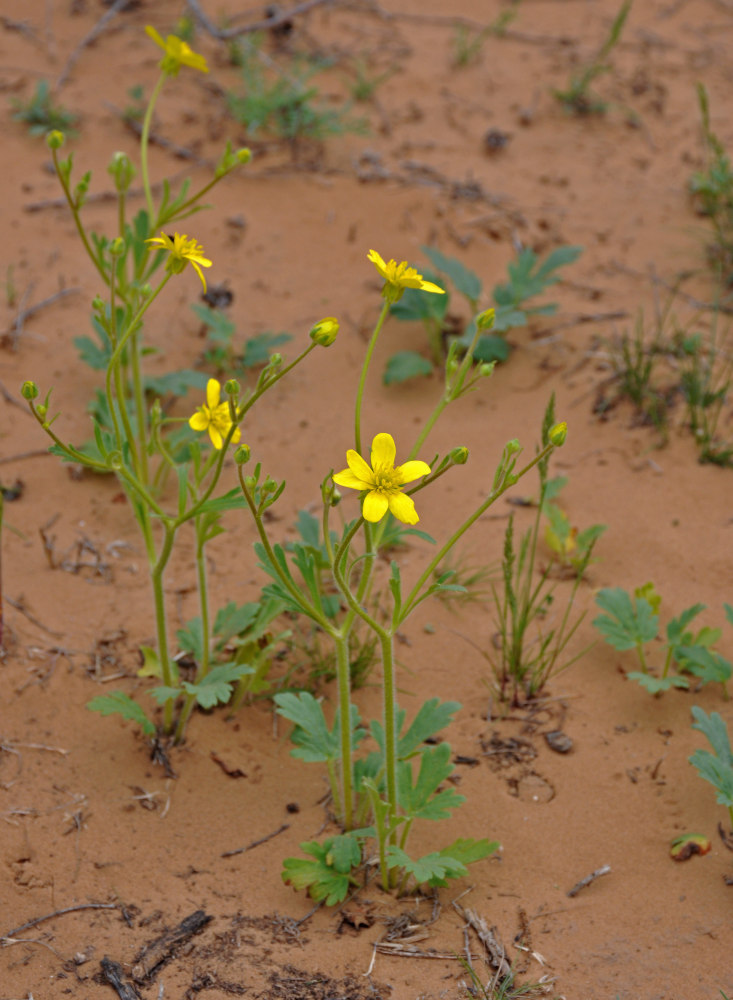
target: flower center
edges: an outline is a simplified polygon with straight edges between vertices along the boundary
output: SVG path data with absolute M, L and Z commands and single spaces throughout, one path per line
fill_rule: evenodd
M 394 468 L 378 468 L 374 470 L 374 489 L 381 493 L 392 493 L 399 492 L 401 484 Z

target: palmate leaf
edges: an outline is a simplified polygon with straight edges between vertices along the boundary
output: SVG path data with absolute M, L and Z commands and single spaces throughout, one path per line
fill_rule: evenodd
M 651 675 L 636 671 L 627 673 L 628 679 L 635 680 L 652 695 L 660 694 L 672 688 L 689 689 L 689 683 L 686 679 L 675 674 L 662 678 L 658 678 Z
M 218 704 L 226 704 L 231 697 L 233 686 L 241 677 L 253 673 L 254 669 L 248 664 L 225 663 L 215 666 L 197 683 L 183 682 L 182 688 L 189 694 L 195 696 L 197 703 L 205 709 L 209 709 Z
M 654 640 L 658 631 L 658 616 L 654 613 L 650 604 L 644 597 L 638 597 L 633 601 L 629 594 L 621 588 L 603 588 L 597 596 L 596 602 L 600 608 L 609 613 L 594 619 L 593 624 L 601 633 L 609 644 L 621 652 Z
M 456 258 L 447 256 L 434 247 L 422 246 L 422 251 L 437 270 L 449 278 L 458 292 L 465 296 L 474 307 L 482 292 L 482 282 L 474 272 L 464 266 L 461 261 Z
M 124 719 L 135 722 L 139 724 L 145 736 L 153 736 L 155 732 L 155 726 L 147 717 L 142 707 L 125 693 L 121 691 L 113 691 L 109 695 L 96 697 L 87 703 L 87 708 L 106 716 L 119 713 Z
M 680 646 L 675 649 L 675 655 L 683 670 L 691 673 L 700 678 L 704 683 L 717 682 L 725 686 L 733 674 L 733 665 L 718 653 L 701 645 Z
M 383 381 L 384 385 L 398 384 L 413 378 L 430 376 L 434 368 L 430 361 L 415 351 L 401 351 L 391 356 L 388 360 L 383 375 Z
M 695 705 L 691 710 L 696 722 L 691 726 L 705 735 L 710 743 L 717 757 L 728 767 L 733 768 L 733 754 L 725 722 L 718 712 L 714 712 L 707 716 L 703 709 Z
M 418 885 L 427 884 L 433 886 L 445 885 L 447 879 L 462 877 L 468 873 L 464 864 L 458 860 L 440 852 L 433 852 L 415 860 L 399 847 L 393 845 L 388 847 L 387 854 L 387 865 L 390 869 L 399 868 L 406 874 L 412 875 Z
M 417 777 L 413 784 L 412 764 L 408 761 L 399 761 L 397 772 L 398 799 L 401 807 L 410 819 L 417 818 L 431 820 L 449 819 L 451 812 L 465 801 L 465 797 L 459 794 L 452 788 L 437 792 L 438 786 L 453 772 L 454 767 L 450 759 L 451 749 L 447 743 L 441 743 L 436 746 L 424 748 L 420 756 L 420 765 Z
M 296 746 L 291 752 L 293 756 L 308 762 L 324 762 L 339 760 L 341 752 L 339 730 L 340 718 L 337 710 L 332 728 L 328 727 L 321 705 L 308 691 L 297 694 L 286 692 L 274 695 L 278 714 L 294 724 L 291 740 Z M 360 717 L 356 706 L 351 705 L 351 720 L 352 746 L 356 746 L 364 736 L 364 732 L 359 727 Z
M 288 858 L 284 861 L 281 876 L 285 884 L 299 890 L 305 889 L 316 902 L 324 902 L 329 906 L 339 903 L 345 899 L 351 885 L 357 884 L 356 880 L 351 874 L 351 870 L 361 862 L 361 850 L 356 836 L 347 834 L 333 838 L 329 838 L 321 845 L 317 840 L 301 843 L 301 849 L 314 860 Z

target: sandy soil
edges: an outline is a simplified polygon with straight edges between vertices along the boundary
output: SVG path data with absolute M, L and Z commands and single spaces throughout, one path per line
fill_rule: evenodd
M 496 628 L 485 604 L 455 613 L 435 602 L 411 619 L 400 647 L 402 702 L 410 713 L 428 696 L 457 699 L 464 707 L 448 733 L 466 803 L 440 837 L 487 836 L 501 841 L 501 853 L 433 900 L 394 900 L 370 881 L 342 911 L 319 909 L 280 881 L 281 861 L 325 828 L 324 776 L 290 757 L 286 729 L 263 700 L 226 723 L 221 713 L 194 716 L 185 746 L 170 751 L 171 778 L 130 726 L 86 711 L 85 703 L 110 685 L 145 696 L 137 648 L 154 640 L 143 554 L 131 515 L 112 479 L 73 475 L 53 457 L 19 395 L 24 378 L 53 387 L 61 438 L 84 441 L 96 374 L 79 362 L 72 338 L 89 332 L 89 301 L 99 290 L 60 197 L 45 145 L 12 119 L 11 98 L 28 98 L 40 78 L 63 82 L 56 99 L 81 116 L 73 147 L 80 169 L 93 169 L 92 193 L 104 191 L 110 152 L 137 148 L 118 115 L 133 85 L 153 86 L 158 58 L 142 27 L 171 30 L 183 4 L 148 0 L 111 16 L 94 42 L 77 49 L 106 11 L 96 0 L 6 1 L 0 24 L 0 85 L 5 101 L 0 224 L 17 299 L 0 303 L 1 485 L 23 484 L 18 499 L 6 504 L 3 557 L 6 631 L 0 695 L 0 994 L 1 1000 L 112 997 L 100 963 L 107 955 L 142 997 L 455 998 L 466 996 L 466 974 L 456 956 L 482 948 L 452 904 L 459 896 L 492 926 L 526 982 L 548 976 L 548 995 L 577 1000 L 708 1000 L 733 992 L 732 858 L 715 829 L 727 815 L 686 760 L 703 739 L 690 728 L 692 704 L 733 717 L 714 686 L 652 698 L 622 676 L 633 660 L 598 642 L 572 669 L 551 681 L 543 700 L 497 719 L 485 657 Z M 293 51 L 324 51 L 338 60 L 318 81 L 333 102 L 344 99 L 357 57 L 392 75 L 357 112 L 369 118 L 370 135 L 344 135 L 299 148 L 256 140 L 253 164 L 215 189 L 214 210 L 196 217 L 196 234 L 215 264 L 209 275 L 235 292 L 230 312 L 243 339 L 272 328 L 303 337 L 321 315 L 340 316 L 343 330 L 335 347 L 312 358 L 255 410 L 244 436 L 273 476 L 289 479 L 273 527 L 290 539 L 298 510 L 316 502 L 323 471 L 344 464 L 358 364 L 380 302 L 367 251 L 426 264 L 419 247 L 429 242 L 476 270 L 488 289 L 503 279 L 518 244 L 542 252 L 567 243 L 585 247 L 552 294 L 560 311 L 511 334 L 514 353 L 478 391 L 453 408 L 430 440 L 435 451 L 468 444 L 471 462 L 421 502 L 421 527 L 441 538 L 445 519 L 476 504 L 506 440 L 517 436 L 531 453 L 550 391 L 571 431 L 553 469 L 569 477 L 563 500 L 574 525 L 608 524 L 578 603 L 589 611 L 574 648 L 591 643 L 594 590 L 656 581 L 669 615 L 701 600 L 711 625 L 723 622 L 721 602 L 731 600 L 731 471 L 698 464 L 680 400 L 672 410 L 667 446 L 624 403 L 596 416 L 598 396 L 613 397 L 607 341 L 665 300 L 680 273 L 688 274 L 673 308 L 683 324 L 715 293 L 704 269 L 706 229 L 686 193 L 690 173 L 703 164 L 695 83 L 705 81 L 718 134 L 733 148 L 733 127 L 725 115 L 733 72 L 733 10 L 726 0 L 637 0 L 600 91 L 612 104 L 605 117 L 566 115 L 550 93 L 601 44 L 617 9 L 616 0 L 523 0 L 504 38 L 488 37 L 476 62 L 457 69 L 452 48 L 456 22 L 488 24 L 505 8 L 495 0 L 384 0 L 383 4 L 334 2 L 297 17 L 285 45 Z M 193 152 L 188 164 L 160 145 L 151 152 L 153 177 L 189 170 L 201 179 L 227 139 L 246 141 L 220 96 L 239 82 L 222 45 L 199 29 L 194 44 L 211 62 L 209 78 L 183 73 L 159 104 L 157 134 Z M 393 349 L 426 349 L 420 329 L 394 322 L 381 342 L 365 416 L 366 434 L 416 423 L 429 413 L 440 387 L 436 377 L 388 389 L 378 372 Z M 201 291 L 192 272 L 173 283 L 154 317 L 159 371 L 198 364 L 203 341 L 190 305 Z M 247 520 L 233 516 L 210 552 L 213 602 L 253 599 L 260 585 Z M 501 503 L 470 535 L 470 552 L 483 563 L 495 563 L 509 512 L 528 525 L 533 513 Z M 190 543 L 167 582 L 175 625 L 195 613 Z M 197 934 L 180 937 L 149 976 L 145 947 L 199 911 Z M 692 829 L 711 838 L 711 852 L 678 865 L 669 858 L 670 839 Z M 113 228 L 114 204 L 94 199 L 85 211 L 94 228 Z M 408 576 L 425 564 L 426 552 L 418 542 L 399 557 Z M 544 735 L 560 728 L 574 743 L 569 754 L 554 753 Z M 13 326 L 17 314 L 61 289 L 74 290 Z M 604 864 L 612 870 L 569 899 L 568 889 Z M 370 685 L 357 695 L 365 713 L 378 713 L 378 690 Z M 203 5 L 214 20 L 236 6 L 224 0 Z M 38 534 L 54 517 L 51 561 Z M 502 149 L 486 148 L 491 129 L 508 134 Z

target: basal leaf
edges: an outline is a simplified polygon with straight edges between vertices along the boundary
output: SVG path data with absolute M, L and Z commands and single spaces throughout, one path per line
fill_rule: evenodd
M 652 695 L 657 695 L 673 688 L 688 689 L 690 684 L 686 679 L 675 674 L 662 678 L 658 678 L 651 675 L 640 672 L 629 672 L 627 675 L 628 678 L 636 681 Z
M 230 699 L 234 684 L 242 677 L 254 672 L 252 667 L 247 664 L 227 663 L 214 666 L 198 683 L 183 682 L 183 687 L 188 694 L 195 696 L 197 703 L 205 709 L 209 709 L 218 704 L 226 704 Z
M 108 695 L 96 697 L 86 704 L 88 708 L 105 716 L 119 714 L 125 719 L 137 723 L 142 729 L 145 736 L 153 736 L 155 732 L 155 726 L 147 717 L 141 706 L 124 692 L 115 690 Z
M 474 307 L 482 292 L 482 283 L 478 276 L 464 265 L 459 259 L 445 255 L 435 247 L 421 246 L 422 251 L 437 270 L 448 277 L 458 291 L 468 299 Z
M 656 637 L 658 629 L 658 617 L 647 600 L 641 597 L 633 601 L 627 592 L 620 588 L 603 588 L 597 596 L 596 602 L 600 608 L 608 613 L 595 619 L 593 623 L 609 644 L 621 652 L 651 641 Z

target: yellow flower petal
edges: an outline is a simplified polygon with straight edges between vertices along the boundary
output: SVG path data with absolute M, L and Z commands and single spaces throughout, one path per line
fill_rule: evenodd
M 149 25 L 145 27 L 146 34 L 162 49 L 165 51 L 166 47 L 165 43 L 161 35 L 157 31 L 154 27 Z
M 209 416 L 200 409 L 189 418 L 189 425 L 193 430 L 201 432 L 206 430 L 209 425 Z
M 395 472 L 399 475 L 402 484 L 408 483 L 429 474 L 431 470 L 429 465 L 425 462 L 414 460 L 416 461 L 409 461 L 395 468 Z
M 365 482 L 356 475 L 348 468 L 338 473 L 334 474 L 332 478 L 335 484 L 360 491 L 370 489 L 372 484 Z
M 356 478 L 365 485 L 359 488 L 370 488 L 373 484 L 374 478 L 372 470 L 363 458 L 354 449 L 348 449 L 346 457 L 349 468 Z
M 373 523 L 379 521 L 386 513 L 390 504 L 386 495 L 376 490 L 371 490 L 364 499 L 362 511 L 365 520 Z
M 396 518 L 404 523 L 411 524 L 416 524 L 419 520 L 412 498 L 400 492 L 388 496 L 388 506 L 390 511 Z
M 379 253 L 374 250 L 370 250 L 367 255 L 368 259 L 373 263 L 383 278 L 388 279 L 387 270 L 385 262 Z
M 206 394 L 208 408 L 213 412 L 220 404 L 220 396 L 221 388 L 220 383 L 214 378 L 208 380 Z
M 421 280 L 420 288 L 421 290 L 433 293 L 445 294 L 445 290 L 433 283 L 425 280 Z
M 371 454 L 372 469 L 376 470 L 377 468 L 386 466 L 393 469 L 396 453 L 396 448 L 394 440 L 390 434 L 386 433 L 380 433 L 375 436 L 373 440 Z
M 236 427 L 233 434 L 231 439 L 232 443 L 238 443 L 241 438 L 241 431 L 239 427 Z
M 217 428 L 213 423 L 209 423 L 208 428 L 209 433 L 212 443 L 217 450 L 221 450 L 223 444 L 223 440 L 222 436 Z

